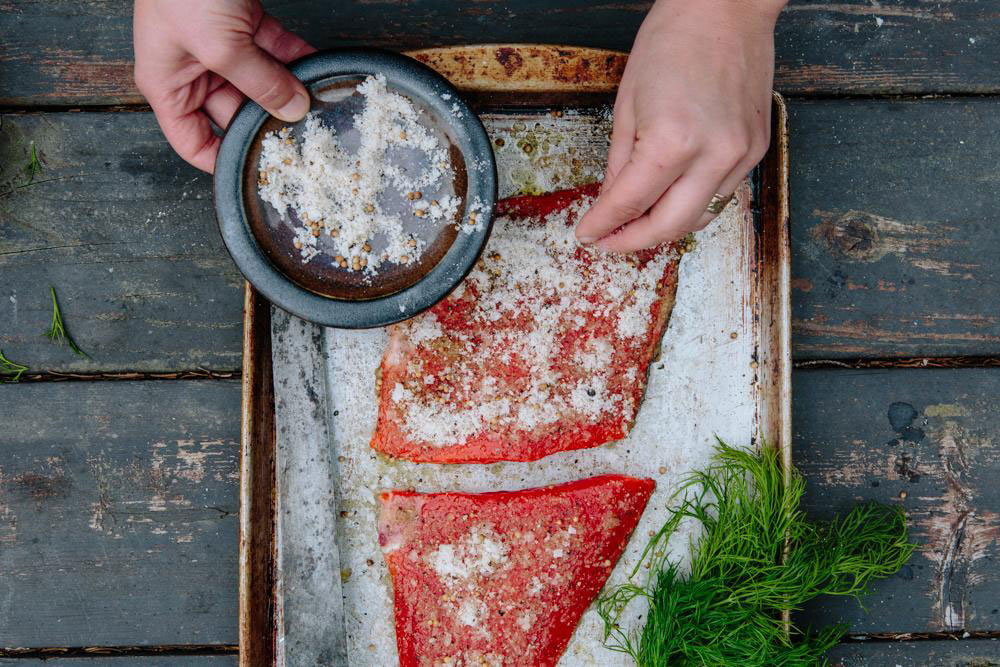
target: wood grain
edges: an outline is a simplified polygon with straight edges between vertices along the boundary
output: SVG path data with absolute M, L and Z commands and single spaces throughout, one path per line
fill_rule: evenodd
M 0 439 L 0 617 L 0 647 L 90 646 L 236 643 L 237 557 L 240 387 L 238 381 L 210 380 L 202 381 L 40 383 L 24 385 L 0 385 L 0 403 L 7 418 Z
M 853 642 L 840 645 L 828 654 L 831 667 L 925 667 L 933 665 L 955 667 L 987 667 L 1000 665 L 1000 640 L 954 640 L 898 642 Z
M 212 369 L 239 369 L 242 279 L 223 246 L 214 218 L 210 177 L 184 164 L 167 145 L 150 113 L 55 113 L 0 116 L 0 323 L 0 350 L 34 370 L 85 371 Z M 57 289 L 65 324 L 90 359 L 74 355 L 66 346 L 54 345 L 43 335 L 51 323 L 50 285 Z M 33 142 L 43 170 L 30 182 L 24 170 Z
M 776 33 L 776 89 L 789 94 L 1000 92 L 1000 3 L 995 0 L 956 0 L 946 3 L 900 0 L 884 7 L 858 1 L 824 3 L 807 0 L 792 0 L 779 20 Z M 505 42 L 570 44 L 628 50 L 651 2 L 647 0 L 618 3 L 566 0 L 481 0 L 471 3 L 430 0 L 369 0 L 363 3 L 334 0 L 268 0 L 264 6 L 283 23 L 319 48 L 363 44 L 401 50 L 462 43 Z M 11 74 L 0 79 L 0 105 L 49 105 L 134 104 L 142 101 L 132 82 L 131 1 L 107 0 L 84 3 L 73 0 L 7 0 L 0 5 L 0 66 Z
M 1000 174 L 1000 100 L 986 98 L 961 100 L 796 102 L 790 103 L 791 199 L 794 347 L 796 359 L 926 356 L 995 356 L 1000 353 L 1000 305 L 998 300 L 1000 229 L 996 192 Z
M 827 598 L 794 618 L 801 623 L 849 622 L 853 633 L 1000 631 L 1000 569 L 996 568 L 1000 550 L 1000 489 L 995 482 L 1000 472 L 1000 452 L 995 439 L 1000 427 L 995 398 L 1000 394 L 1000 369 L 799 371 L 795 376 L 794 461 L 807 480 L 806 510 L 821 517 L 847 509 L 857 501 L 871 499 L 905 507 L 917 552 L 897 576 L 874 584 L 872 595 L 864 599 L 865 610 L 851 599 Z

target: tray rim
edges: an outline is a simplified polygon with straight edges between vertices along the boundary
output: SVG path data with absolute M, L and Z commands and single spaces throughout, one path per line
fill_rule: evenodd
M 253 667 L 276 664 L 277 625 L 274 580 L 275 554 L 274 517 L 274 451 L 276 439 L 270 341 L 270 304 L 249 283 L 244 282 L 244 298 L 240 466 L 239 575 L 238 614 L 240 667 Z M 764 441 L 780 449 L 786 482 L 792 471 L 791 442 L 791 322 L 787 110 L 783 97 L 774 91 L 772 109 L 772 142 L 760 167 L 760 185 L 753 204 L 759 213 L 752 293 L 757 303 L 767 306 L 754 313 L 753 330 L 758 348 L 765 354 L 758 362 L 758 384 L 776 389 L 768 396 L 758 396 L 757 415 Z M 424 49 L 406 52 L 448 77 L 457 88 L 467 93 L 478 93 L 501 100 L 508 94 L 556 95 L 580 93 L 587 95 L 610 95 L 616 88 L 629 54 L 623 52 L 585 47 L 537 44 L 478 44 Z M 503 62 L 520 62 L 513 68 Z M 785 612 L 786 628 L 791 621 Z M 489 61 L 491 54 L 499 69 Z

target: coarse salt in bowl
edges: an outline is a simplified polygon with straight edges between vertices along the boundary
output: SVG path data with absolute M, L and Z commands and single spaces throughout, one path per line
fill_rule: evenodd
M 237 265 L 251 283 L 273 303 L 301 317 L 330 327 L 357 328 L 382 326 L 408 318 L 432 306 L 462 281 L 479 257 L 491 230 L 497 178 L 491 145 L 482 124 L 447 80 L 421 63 L 398 54 L 370 49 L 351 49 L 316 53 L 292 64 L 290 70 L 305 83 L 312 97 L 312 110 L 302 122 L 289 124 L 272 117 L 251 101 L 238 110 L 222 142 L 215 172 L 216 210 L 222 236 Z

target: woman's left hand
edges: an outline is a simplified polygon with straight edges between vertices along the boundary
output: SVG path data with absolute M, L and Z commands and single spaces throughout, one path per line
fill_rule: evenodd
M 774 62 L 773 29 L 784 0 L 658 0 L 639 29 L 616 99 L 612 139 L 606 175 L 600 198 L 579 223 L 575 234 L 581 243 L 592 243 L 609 250 L 626 252 L 655 246 L 704 227 L 715 215 L 705 209 L 715 194 L 729 196 L 766 151 L 769 142 L 771 95 Z

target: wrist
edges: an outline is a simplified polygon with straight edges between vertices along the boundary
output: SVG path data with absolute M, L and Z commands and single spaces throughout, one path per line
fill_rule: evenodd
M 746 32 L 760 31 L 773 32 L 778 16 L 789 0 L 695 0 L 656 0 L 650 12 L 678 15 L 682 14 L 692 17 L 696 16 Z

